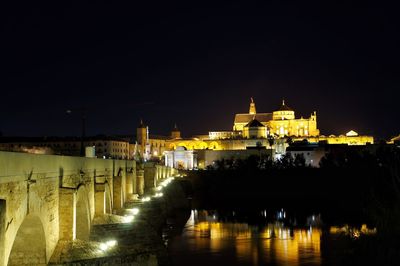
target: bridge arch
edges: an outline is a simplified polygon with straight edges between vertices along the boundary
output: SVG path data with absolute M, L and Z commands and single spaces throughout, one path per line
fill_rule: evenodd
M 175 150 L 177 146 L 176 145 L 175 143 L 171 143 L 171 145 L 170 143 L 168 147 L 169 149 L 170 150 Z
M 188 143 L 186 142 L 182 142 L 178 144 L 177 147 L 179 147 L 180 146 L 186 148 L 184 149 L 188 149 Z
M 89 205 L 88 192 L 84 185 L 80 185 L 76 193 L 76 203 L 75 208 L 76 208 L 75 231 L 75 237 L 76 239 L 85 240 L 89 240 L 90 230 L 90 212 Z
M 212 150 L 219 150 L 220 147 L 219 146 L 218 142 L 214 141 L 213 140 L 210 144 L 209 142 L 209 146 L 208 148 Z
M 203 141 L 202 141 L 198 143 L 198 145 L 197 149 L 207 149 L 208 147 L 207 143 Z
M 13 243 L 8 259 L 8 264 L 6 264 L 10 266 L 19 265 L 46 265 L 47 261 L 46 254 L 46 238 L 44 229 L 43 224 L 39 217 L 31 214 L 26 216 L 19 228 L 14 239 Z

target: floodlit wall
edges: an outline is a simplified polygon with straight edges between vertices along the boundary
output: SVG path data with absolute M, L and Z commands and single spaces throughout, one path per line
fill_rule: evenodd
M 43 238 L 45 250 L 44 258 L 46 264 L 50 258 L 59 239 L 75 239 L 77 235 L 86 238 L 97 208 L 111 211 L 110 207 L 102 206 L 97 200 L 106 204 L 106 193 L 110 194 L 113 201 L 119 201 L 122 205 L 128 194 L 136 190 L 134 186 L 136 182 L 132 180 L 136 172 L 136 163 L 133 161 L 47 155 L 38 155 L 8 152 L 0 152 L 0 225 L 5 225 L 0 227 L 0 265 L 7 265 L 11 253 L 20 246 L 16 243 L 21 241 L 19 236 L 26 236 L 22 238 L 28 240 L 32 237 L 27 235 L 30 231 L 39 233 L 42 227 L 44 231 Z M 43 258 L 33 257 L 30 262 L 26 257 L 24 261 L 17 261 L 13 264 L 31 265 L 42 264 Z M 35 221 L 21 227 L 28 218 Z M 24 250 L 18 250 L 17 257 L 23 255 Z M 113 182 L 116 176 L 118 180 L 118 186 Z M 33 224 L 36 228 L 29 228 L 29 224 Z M 108 199 L 110 205 L 110 195 Z

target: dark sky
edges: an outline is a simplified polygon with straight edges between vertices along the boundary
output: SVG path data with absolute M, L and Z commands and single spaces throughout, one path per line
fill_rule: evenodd
M 249 97 L 255 97 L 258 112 L 270 112 L 279 107 L 282 98 L 300 115 L 308 116 L 312 111 L 317 110 L 319 127 L 323 134 L 338 134 L 353 129 L 361 133 L 384 137 L 400 133 L 399 104 L 400 68 L 400 26 L 397 8 L 381 1 L 353 4 L 350 0 L 337 5 L 330 1 L 286 3 L 282 1 L 266 1 L 256 4 L 203 4 L 202 0 L 172 4 L 169 0 L 159 4 L 153 1 L 146 4 L 115 5 L 84 4 L 74 5 L 55 1 L 55 5 L 19 4 L 15 6 L 2 6 L 1 51 L 1 80 L 0 130 L 5 135 L 80 135 L 80 117 L 78 108 L 86 107 L 88 134 L 133 134 L 141 117 L 148 124 L 152 134 L 167 134 L 176 122 L 184 135 L 206 133 L 210 130 L 231 130 L 234 114 L 248 111 Z M 77 109 L 68 116 L 64 110 L 72 108 Z

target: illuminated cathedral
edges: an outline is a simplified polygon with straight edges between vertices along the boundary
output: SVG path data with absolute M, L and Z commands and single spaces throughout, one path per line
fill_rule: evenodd
M 308 119 L 302 117 L 298 119 L 295 118 L 295 112 L 290 107 L 286 105 L 284 99 L 279 109 L 270 113 L 256 113 L 256 106 L 252 97 L 248 113 L 236 114 L 234 120 L 233 131 L 237 131 L 241 133 L 244 138 L 265 137 L 272 135 L 277 137 L 292 136 L 298 137 L 319 136 L 319 131 L 317 128 L 317 118 L 315 110 Z
M 374 141 L 372 136 L 363 136 L 352 130 L 344 134 L 338 136 L 334 135 L 321 135 L 317 125 L 317 115 L 314 110 L 308 118 L 296 118 L 294 110 L 287 105 L 284 100 L 278 109 L 270 113 L 257 113 L 255 101 L 251 98 L 249 109 L 248 113 L 239 113 L 235 115 L 233 125 L 233 131 L 212 131 L 207 135 L 199 135 L 189 138 L 182 138 L 179 130 L 176 124 L 169 137 L 152 136 L 148 134 L 148 129 L 142 122 L 138 128 L 138 150 L 141 155 L 146 158 L 164 155 L 168 161 L 175 162 L 171 158 L 175 150 L 182 157 L 192 156 L 193 151 L 205 153 L 209 153 L 209 151 L 223 151 L 234 154 L 241 150 L 250 150 L 254 148 L 260 149 L 261 148 L 273 150 L 275 154 L 284 154 L 289 142 L 302 141 L 306 140 L 310 143 L 318 143 L 323 142 L 330 144 L 365 145 Z

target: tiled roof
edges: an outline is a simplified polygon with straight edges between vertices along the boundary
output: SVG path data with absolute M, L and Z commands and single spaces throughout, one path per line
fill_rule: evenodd
M 235 117 L 234 123 L 248 123 L 254 119 L 255 119 L 262 123 L 265 123 L 271 120 L 272 120 L 272 113 L 260 113 L 256 114 L 236 114 Z
M 254 119 L 247 124 L 246 125 L 245 127 L 263 127 L 265 126 L 258 121 L 259 120 Z

